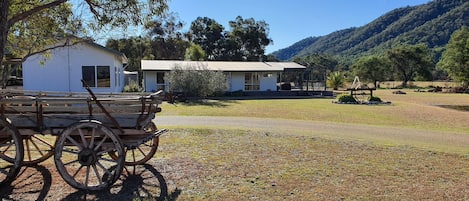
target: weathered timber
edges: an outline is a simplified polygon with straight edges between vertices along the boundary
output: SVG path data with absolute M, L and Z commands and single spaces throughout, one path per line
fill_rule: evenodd
M 10 148 L 14 144 L 17 154 L 8 160 L 16 163 L 11 170 L 11 177 L 15 176 L 21 165 L 34 165 L 54 155 L 56 166 L 63 179 L 75 188 L 87 190 L 101 190 L 113 184 L 119 176 L 124 165 L 135 165 L 142 164 L 152 158 L 157 149 L 160 135 L 166 132 L 166 129 L 158 130 L 153 121 L 154 115 L 162 110 L 157 106 L 161 103 L 160 92 L 148 95 L 134 96 L 111 95 L 97 96 L 88 88 L 87 89 L 92 96 L 75 95 L 71 94 L 64 96 L 47 96 L 41 93 L 37 95 L 27 95 L 30 93 L 11 93 L 0 90 L 0 147 Z M 84 166 L 89 167 L 99 165 L 101 172 L 80 172 Z M 48 142 L 51 138 L 56 139 L 56 143 Z M 104 168 L 104 164 L 113 164 Z M 138 155 L 133 154 L 138 149 Z M 9 176 L 5 181 L 11 180 Z M 80 178 L 86 178 L 85 182 Z M 0 171 L 7 172 L 2 168 Z

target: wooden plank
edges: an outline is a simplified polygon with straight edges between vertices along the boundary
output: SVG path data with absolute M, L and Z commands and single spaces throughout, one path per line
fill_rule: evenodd
M 43 129 L 54 128 L 65 128 L 73 124 L 83 120 L 96 120 L 100 122 L 109 127 L 115 127 L 109 119 L 105 115 L 101 114 L 96 114 L 91 117 L 86 114 L 47 114 L 43 115 L 43 124 L 41 125 L 37 125 L 37 118 L 35 114 L 11 114 L 6 117 L 11 121 L 13 125 L 19 129 L 27 128 L 32 129 L 39 129 L 42 125 Z M 143 122 L 147 122 L 154 118 L 155 114 L 146 115 L 142 115 L 139 113 L 121 113 L 113 116 L 116 120 L 121 128 L 135 128 L 139 127 L 138 122 L 139 118 L 143 118 L 140 120 Z
M 89 109 L 87 104 L 80 103 L 80 104 L 74 103 L 76 104 L 59 104 L 61 105 L 53 104 L 55 105 L 49 104 L 42 104 L 42 113 L 46 114 L 49 113 L 54 113 L 87 114 L 89 113 Z M 105 109 L 110 113 L 137 113 L 142 112 L 142 104 L 104 104 Z M 33 104 L 23 104 L 16 105 L 5 105 L 4 108 L 6 114 L 23 113 L 34 113 L 38 112 L 38 108 Z M 91 104 L 93 113 L 102 113 L 102 110 L 95 104 Z M 149 108 L 147 103 L 143 109 L 144 113 Z M 155 105 L 153 108 L 157 107 Z

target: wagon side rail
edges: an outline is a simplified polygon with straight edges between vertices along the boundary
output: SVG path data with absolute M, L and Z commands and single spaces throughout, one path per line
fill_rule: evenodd
M 63 128 L 68 126 L 75 122 L 82 120 L 97 120 L 120 131 L 128 132 L 129 129 L 139 130 L 143 128 L 151 122 L 157 113 L 161 111 L 159 106 L 162 102 L 162 92 L 158 92 L 150 95 L 108 95 L 96 96 L 96 101 L 88 96 L 71 97 L 33 96 L 6 96 L 0 97 L 0 113 L 12 121 L 17 128 L 22 129 L 30 129 L 40 133 L 51 128 Z M 117 122 L 111 122 L 102 109 L 104 109 Z M 102 107 L 98 107 L 97 103 L 100 103 Z M 60 133 L 59 129 L 56 133 Z

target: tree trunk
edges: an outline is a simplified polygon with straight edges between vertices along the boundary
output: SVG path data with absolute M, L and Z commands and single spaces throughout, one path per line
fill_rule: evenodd
M 4 76 L 4 72 L 6 69 L 4 66 L 3 62 L 5 54 L 5 48 L 7 40 L 8 31 L 9 27 L 8 22 L 8 17 L 9 5 L 10 1 L 8 0 L 4 0 L 0 2 L 0 53 L 0 76 L 1 74 L 0 81 L 1 84 L 3 89 L 5 85 L 6 87 L 6 83 L 8 80 L 8 76 L 6 77 Z
M 403 81 L 402 82 L 402 86 L 401 87 L 403 88 L 407 88 L 407 82 L 409 81 L 405 80 Z

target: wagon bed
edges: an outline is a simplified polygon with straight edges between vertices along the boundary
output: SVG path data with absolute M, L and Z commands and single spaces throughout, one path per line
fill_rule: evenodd
M 160 107 L 162 92 L 144 95 L 127 95 L 107 94 L 96 95 L 88 88 L 89 94 L 57 94 L 4 92 L 0 98 L 0 184 L 9 182 L 15 177 L 21 165 L 33 165 L 45 160 L 53 155 L 57 169 L 66 182 L 76 188 L 88 190 L 100 190 L 113 184 L 119 176 L 124 165 L 133 165 L 142 164 L 152 158 L 156 151 L 159 141 L 159 136 L 166 132 L 165 128 L 159 131 L 153 121 L 155 114 L 161 111 Z

